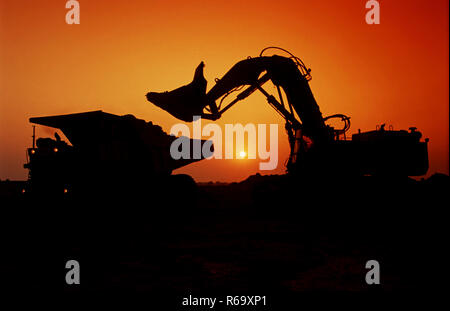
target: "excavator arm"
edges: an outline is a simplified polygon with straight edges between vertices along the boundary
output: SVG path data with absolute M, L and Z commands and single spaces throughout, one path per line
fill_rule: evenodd
M 304 135 L 308 136 L 317 143 L 324 141 L 328 141 L 331 137 L 328 128 L 325 124 L 322 115 L 309 86 L 308 81 L 308 74 L 302 74 L 298 68 L 297 64 L 290 58 L 275 55 L 273 56 L 263 56 L 255 58 L 246 59 L 239 62 L 226 73 L 206 95 L 206 102 L 210 109 L 210 115 L 204 114 L 205 118 L 215 119 L 219 117 L 237 102 L 243 100 L 257 90 L 266 96 L 269 103 L 286 121 L 288 126 L 294 130 L 302 130 Z M 244 85 L 249 85 L 234 100 L 222 109 L 216 105 L 216 100 L 226 95 L 231 91 Z M 263 89 L 263 85 L 270 80 L 277 88 L 280 101 Z M 288 108 L 284 104 L 281 89 L 286 93 Z M 297 119 L 293 111 L 299 116 L 300 120 Z
M 301 129 L 304 135 L 308 136 L 316 143 L 327 142 L 333 137 L 325 123 L 308 83 L 309 71 L 300 72 L 298 64 L 291 58 L 274 55 L 272 56 L 262 56 L 243 60 L 234 65 L 221 79 L 217 79 L 215 85 L 209 92 L 205 93 L 203 69 L 199 75 L 199 70 L 203 68 L 203 63 L 197 68 L 195 78 L 190 84 L 169 92 L 159 93 L 152 92 L 147 94 L 148 100 L 180 119 L 186 121 L 192 121 L 193 115 L 199 115 L 206 119 L 215 120 L 219 119 L 222 114 L 238 102 L 246 98 L 257 90 L 265 95 L 269 103 L 287 122 L 287 126 L 295 131 Z M 280 101 L 263 89 L 263 85 L 270 80 L 277 87 Z M 224 98 L 236 90 L 246 87 L 236 98 L 223 108 L 221 104 Z M 288 107 L 285 106 L 282 97 L 281 88 L 286 95 Z M 222 97 L 219 106 L 216 102 Z M 295 118 L 294 110 L 300 119 Z
M 203 61 L 196 69 L 193 81 L 189 84 L 169 92 L 157 93 L 152 91 L 146 95 L 148 100 L 181 120 L 188 122 L 193 121 L 193 116 L 198 115 L 205 119 L 218 120 L 224 113 L 238 102 L 243 100 L 258 90 L 266 97 L 268 102 L 285 120 L 291 151 L 288 166 L 296 161 L 298 154 L 313 146 L 317 148 L 328 145 L 340 134 L 349 128 L 349 118 L 343 115 L 337 115 L 323 118 L 322 114 L 309 86 L 310 72 L 300 59 L 289 53 L 291 57 L 286 57 L 278 55 L 268 56 L 263 56 L 264 49 L 258 57 L 245 59 L 237 63 L 220 79 L 216 79 L 216 84 L 206 93 L 206 81 L 203 75 Z M 326 125 L 324 121 L 333 117 L 340 117 L 345 124 L 343 131 L 336 130 Z M 263 87 L 270 80 L 277 88 L 279 100 L 267 92 Z M 240 91 L 234 100 L 222 107 L 223 102 L 231 93 Z M 287 98 L 287 105 L 285 105 L 282 94 L 282 89 Z M 305 145 L 305 138 L 309 143 Z

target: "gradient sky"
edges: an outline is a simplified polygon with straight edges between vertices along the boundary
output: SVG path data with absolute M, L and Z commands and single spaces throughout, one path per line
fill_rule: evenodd
M 262 48 L 274 45 L 286 48 L 301 58 L 312 70 L 311 88 L 324 115 L 343 113 L 352 117 L 351 133 L 375 129 L 377 124 L 385 123 L 399 130 L 415 126 L 429 139 L 430 173 L 449 172 L 449 84 L 448 1 L 381 0 L 381 25 L 365 24 L 365 0 L 321 1 L 286 0 L 266 1 L 129 0 L 125 1 L 97 0 L 79 0 L 81 8 L 81 25 L 65 24 L 66 0 L 0 0 L 0 179 L 26 179 L 27 173 L 22 166 L 25 161 L 25 149 L 31 145 L 31 128 L 28 117 L 80 112 L 100 109 L 115 114 L 131 114 L 160 125 L 167 133 L 172 125 L 181 122 L 145 100 L 147 91 L 171 90 L 191 81 L 195 68 L 201 60 L 206 62 L 205 74 L 209 90 L 214 84 L 214 78 L 220 78 L 234 63 L 249 56 L 257 56 Z M 279 165 L 275 171 L 264 173 L 282 173 L 289 151 L 283 120 L 270 107 L 263 96 L 256 94 L 230 110 L 216 123 L 279 123 Z M 175 172 L 191 174 L 197 181 L 239 181 L 258 171 L 258 160 L 212 160 L 198 162 Z M 38 137 L 53 134 L 47 129 L 38 127 Z

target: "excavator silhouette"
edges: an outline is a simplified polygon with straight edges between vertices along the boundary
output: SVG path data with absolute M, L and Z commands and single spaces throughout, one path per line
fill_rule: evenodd
M 216 83 L 209 92 L 206 92 L 206 81 L 203 75 L 204 64 L 202 61 L 195 71 L 194 79 L 191 83 L 169 92 L 149 92 L 146 96 L 149 101 L 181 120 L 189 122 L 197 115 L 210 120 L 217 120 L 229 109 L 238 102 L 243 100 L 256 91 L 260 91 L 266 98 L 268 102 L 286 121 L 285 127 L 287 132 L 291 151 L 286 167 L 288 173 L 297 174 L 343 173 L 353 175 L 381 175 L 418 176 L 426 174 L 428 167 L 428 154 L 427 147 L 428 139 L 421 141 L 421 134 L 412 126 L 409 132 L 404 130 L 397 131 L 385 129 L 385 125 L 378 126 L 375 131 L 353 134 L 351 140 L 345 136 L 350 127 L 350 117 L 338 113 L 324 118 L 310 88 L 311 72 L 300 59 L 284 49 L 276 47 L 269 47 L 262 50 L 258 57 L 245 59 L 237 63 L 220 79 L 216 79 Z M 263 85 L 270 81 L 275 85 L 278 93 L 278 99 L 264 90 Z M 338 118 L 343 122 L 343 127 L 338 129 L 326 124 L 327 120 Z M 241 91 L 234 100 L 222 107 L 225 98 L 236 91 Z M 272 49 L 285 52 L 287 56 L 276 55 L 264 56 L 265 52 Z M 287 99 L 287 104 L 283 98 L 283 91 Z

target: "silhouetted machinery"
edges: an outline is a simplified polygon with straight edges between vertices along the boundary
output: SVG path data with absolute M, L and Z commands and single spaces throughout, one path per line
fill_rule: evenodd
M 232 106 L 258 90 L 266 97 L 268 102 L 285 120 L 291 151 L 287 166 L 287 172 L 307 174 L 334 173 L 380 175 L 418 176 L 426 173 L 428 169 L 428 156 L 427 145 L 428 139 L 421 141 L 421 133 L 412 128 L 408 131 L 386 130 L 383 125 L 375 131 L 353 134 L 351 140 L 347 140 L 346 133 L 350 127 L 350 118 L 342 114 L 323 117 L 308 84 L 311 78 L 310 71 L 299 58 L 285 50 L 275 47 L 263 49 L 259 57 L 245 59 L 234 65 L 221 79 L 217 79 L 216 83 L 210 91 L 206 93 L 206 81 L 203 75 L 203 61 L 197 68 L 192 82 L 173 91 L 160 93 L 151 92 L 146 95 L 148 100 L 183 121 L 192 121 L 194 114 L 210 120 L 217 120 Z M 275 86 L 278 93 L 278 99 L 266 91 L 262 86 L 270 80 Z M 339 130 L 325 123 L 332 118 L 339 118 L 345 125 Z M 269 49 L 277 49 L 289 54 L 289 58 L 278 55 L 266 56 L 262 55 Z M 236 91 L 241 91 L 233 100 L 222 108 L 222 103 L 227 96 Z M 288 100 L 285 105 L 282 90 Z M 219 104 L 215 103 L 220 99 Z
M 146 121 L 138 119 L 131 115 L 119 116 L 99 111 L 34 118 L 30 118 L 30 122 L 59 129 L 63 132 L 71 144 L 64 141 L 55 132 L 55 139 L 49 138 L 40 138 L 35 141 L 35 135 L 33 131 L 33 147 L 27 150 L 28 163 L 23 166 L 29 169 L 29 178 L 31 190 L 37 193 L 67 193 L 106 192 L 110 193 L 141 190 L 148 193 L 154 188 L 176 186 L 176 179 L 177 175 L 171 176 L 172 171 L 188 164 L 200 160 L 190 159 L 174 160 L 170 154 L 170 145 L 177 138 L 167 134 L 158 126 Z M 207 141 L 202 140 L 202 145 Z
M 170 92 L 159 93 L 151 92 L 147 94 L 147 99 L 179 119 L 191 122 L 195 115 L 216 121 L 225 111 L 257 90 L 266 96 L 268 102 L 285 120 L 291 151 L 286 170 L 291 174 L 318 175 L 334 173 L 356 175 L 381 175 L 420 176 L 428 171 L 427 139 L 421 142 L 421 133 L 414 128 L 409 131 L 387 129 L 382 125 L 374 131 L 353 134 L 351 140 L 347 139 L 346 134 L 350 127 L 350 118 L 342 114 L 323 117 L 309 86 L 310 71 L 301 60 L 283 49 L 289 56 L 264 56 L 265 48 L 258 57 L 242 60 L 232 67 L 214 86 L 210 91 L 206 92 L 207 82 L 203 75 L 203 61 L 197 68 L 192 82 Z M 32 190 L 39 193 L 47 192 L 58 193 L 88 192 L 143 191 L 176 187 L 175 176 L 170 175 L 173 170 L 199 160 L 195 158 L 175 160 L 170 156 L 170 145 L 177 137 L 167 135 L 160 127 L 136 118 L 131 115 L 119 116 L 98 111 L 34 118 L 29 122 L 60 129 L 71 143 L 64 142 L 57 133 L 54 138 L 33 138 L 33 147 L 27 150 L 28 161 L 24 166 L 29 169 L 29 181 Z M 262 86 L 270 80 L 278 91 L 278 99 L 266 91 Z M 332 118 L 337 118 L 343 122 L 343 128 L 337 129 L 325 123 Z M 234 100 L 222 107 L 225 98 L 236 91 L 241 91 Z M 288 100 L 284 103 L 283 93 Z M 202 145 L 208 141 L 202 140 Z

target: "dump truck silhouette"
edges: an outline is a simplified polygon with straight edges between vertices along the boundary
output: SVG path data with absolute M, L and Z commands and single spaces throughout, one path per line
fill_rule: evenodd
M 27 150 L 27 163 L 23 166 L 29 170 L 29 190 L 36 193 L 44 193 L 48 192 L 66 194 L 70 193 L 109 192 L 148 191 L 152 189 L 158 189 L 163 184 L 176 184 L 175 180 L 190 178 L 171 175 L 174 170 L 202 159 L 173 159 L 170 153 L 170 145 L 177 137 L 166 134 L 161 127 L 129 115 L 120 116 L 99 111 L 62 115 L 31 118 L 29 122 L 37 124 L 60 129 L 70 142 L 65 142 L 55 132 L 55 139 L 49 138 L 40 138 L 36 140 L 33 133 L 33 146 Z M 212 141 L 201 140 L 201 145 L 208 143 L 213 151 Z M 191 150 L 194 140 L 190 138 Z

